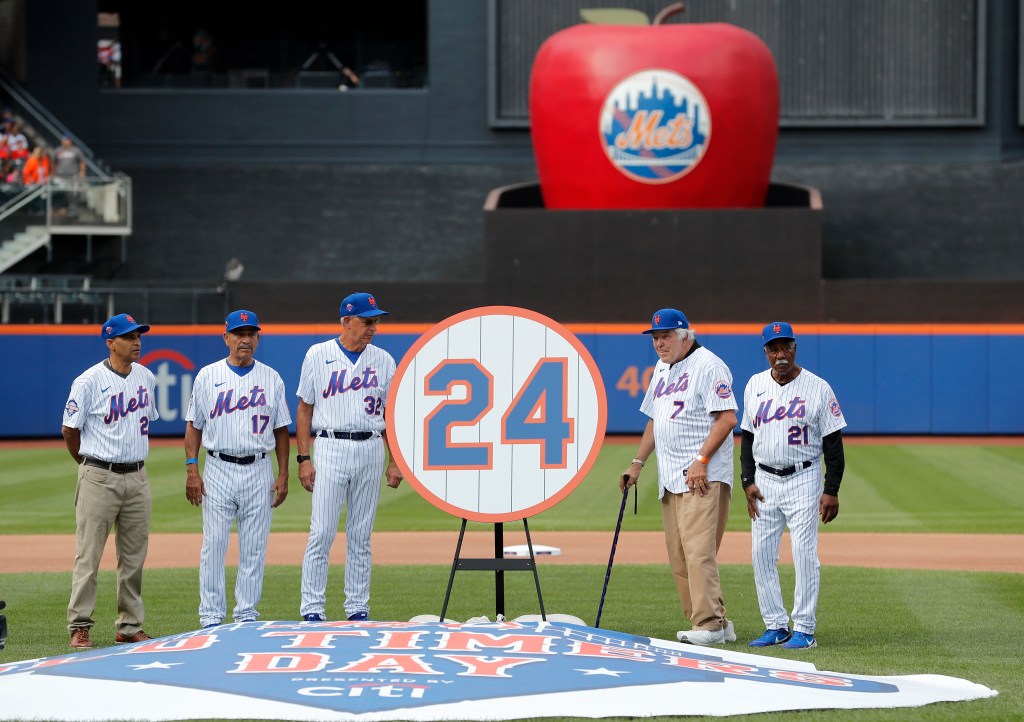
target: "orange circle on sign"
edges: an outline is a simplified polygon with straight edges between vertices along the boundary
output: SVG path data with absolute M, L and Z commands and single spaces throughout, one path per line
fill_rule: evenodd
M 579 340 L 559 323 L 534 311 L 510 306 L 493 306 L 467 310 L 438 323 L 416 341 L 399 365 L 389 391 L 387 429 L 391 454 L 406 479 L 430 504 L 457 517 L 482 522 L 501 522 L 526 518 L 553 507 L 572 492 L 591 469 L 599 453 L 607 422 L 607 405 L 603 381 L 595 361 Z

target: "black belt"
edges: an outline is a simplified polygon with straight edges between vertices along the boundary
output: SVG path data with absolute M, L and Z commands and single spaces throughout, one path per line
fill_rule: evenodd
M 762 470 L 777 476 L 784 477 L 789 476 L 795 473 L 799 470 L 805 469 L 811 466 L 812 462 L 806 460 L 797 465 L 781 468 L 772 467 L 759 463 L 756 465 Z
M 144 467 L 144 461 L 123 463 L 109 462 L 99 460 L 87 457 L 84 457 L 83 462 L 85 465 L 105 469 L 114 473 L 123 474 L 136 472 Z
M 374 436 L 374 432 L 368 431 L 363 431 L 345 432 L 339 431 L 321 430 L 317 435 L 324 438 L 331 438 L 358 441 L 368 440 Z
M 222 452 L 211 451 L 209 454 L 214 457 L 226 462 L 242 465 L 248 465 L 253 463 L 266 457 L 266 453 L 264 452 L 254 455 L 239 457 L 229 455 Z

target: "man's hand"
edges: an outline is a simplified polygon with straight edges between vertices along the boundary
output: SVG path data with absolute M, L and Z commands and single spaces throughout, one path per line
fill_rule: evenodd
M 299 465 L 298 476 L 301 484 L 308 492 L 312 493 L 315 481 L 315 470 L 311 460 L 304 460 Z
M 391 458 L 385 472 L 386 484 L 391 488 L 398 488 L 404 477 L 394 459 Z
M 639 475 L 642 467 L 639 463 L 633 462 L 623 473 L 619 479 L 620 492 L 625 493 L 628 488 L 637 484 Z
M 195 506 L 200 506 L 203 498 L 206 494 L 203 480 L 198 470 L 198 464 L 190 464 L 186 466 L 187 471 L 186 488 L 186 497 L 191 504 Z
M 272 508 L 276 508 L 285 501 L 288 493 L 288 474 L 285 473 L 277 477 L 273 486 L 274 496 L 274 500 L 272 504 Z
M 764 502 L 764 497 L 760 492 L 756 484 L 752 484 L 744 489 L 747 502 L 748 517 L 752 520 L 756 520 L 759 516 L 759 511 L 758 502 Z
M 822 494 L 819 504 L 819 512 L 821 520 L 824 524 L 827 524 L 838 516 L 839 510 L 839 501 L 837 496 L 826 494 Z
M 695 460 L 686 472 L 686 480 L 691 492 L 699 494 L 701 496 L 705 496 L 710 488 L 707 476 L 707 469 L 705 464 L 699 460 Z

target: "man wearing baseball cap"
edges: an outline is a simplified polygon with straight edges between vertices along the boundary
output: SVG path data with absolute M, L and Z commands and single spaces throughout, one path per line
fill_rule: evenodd
M 311 346 L 304 359 L 297 393 L 296 436 L 300 484 L 313 495 L 309 537 L 303 561 L 300 614 L 305 621 L 324 621 L 329 556 L 342 509 L 346 505 L 345 617 L 351 621 L 368 620 L 371 570 L 371 536 L 383 473 L 390 488 L 397 488 L 403 477 L 392 457 L 385 470 L 385 452 L 390 456 L 385 429 L 385 405 L 397 364 L 390 354 L 372 344 L 380 319 L 387 314 L 370 293 L 361 292 L 349 295 L 340 303 L 341 331 L 339 337 Z
M 72 590 L 67 612 L 71 648 L 91 648 L 90 632 L 94 624 L 97 572 L 111 526 L 116 526 L 118 616 L 115 639 L 118 644 L 151 639 L 143 630 L 144 608 L 141 596 L 143 569 L 148 548 L 151 496 L 144 462 L 148 454 L 149 425 L 159 418 L 155 401 L 155 375 L 137 362 L 141 352 L 141 335 L 151 330 L 149 325 L 139 324 L 130 314 L 119 314 L 105 321 L 100 332 L 108 350 L 108 358 L 86 370 L 74 382 L 64 409 L 62 431 L 69 453 L 78 465 L 76 497 L 76 556 L 72 574 Z
M 847 423 L 829 383 L 796 364 L 796 337 L 791 324 L 779 320 L 765 325 L 760 338 L 769 369 L 752 376 L 745 387 L 741 450 L 741 475 L 752 532 L 752 561 L 759 606 L 766 629 L 762 635 L 748 644 L 753 648 L 780 645 L 787 649 L 815 648 L 816 610 L 820 580 L 820 566 L 817 554 L 818 519 L 827 524 L 839 515 L 838 493 L 845 466 L 841 430 Z M 792 626 L 782 598 L 777 562 L 783 531 L 788 526 L 790 530 L 795 573 L 795 589 Z M 825 464 L 823 485 L 821 460 L 823 453 Z
M 651 336 L 658 360 L 640 410 L 650 417 L 633 461 L 620 478 L 620 492 L 637 483 L 641 470 L 652 453 L 657 449 L 659 494 L 667 550 L 681 605 L 693 628 L 677 632 L 678 641 L 705 646 L 735 641 L 736 637 L 732 622 L 727 620 L 717 562 L 717 551 L 723 537 L 729 511 L 733 473 L 733 447 L 728 441 L 737 422 L 731 372 L 724 362 L 697 341 L 685 315 L 675 308 L 666 308 L 654 312 L 650 328 L 642 332 Z
M 239 557 L 234 593 L 233 621 L 238 622 L 255 621 L 259 616 L 257 607 L 262 595 L 265 559 L 273 512 L 287 497 L 290 442 L 288 427 L 291 419 L 284 383 L 277 371 L 255 359 L 261 331 L 256 313 L 241 308 L 227 315 L 223 337 L 228 350 L 228 357 L 203 367 L 194 379 L 185 432 L 186 499 L 202 509 L 203 539 L 200 560 L 200 592 L 199 619 L 202 627 L 216 626 L 226 620 L 227 608 L 224 565 L 232 524 L 237 522 Z M 201 474 L 199 467 L 199 446 L 206 448 L 206 460 Z M 274 475 L 270 452 L 276 457 L 278 473 Z

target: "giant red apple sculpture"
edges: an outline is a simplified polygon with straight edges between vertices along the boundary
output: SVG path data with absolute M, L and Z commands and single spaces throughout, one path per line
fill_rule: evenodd
M 777 73 L 771 52 L 755 34 L 725 23 L 640 26 L 581 24 L 556 33 L 543 43 L 533 63 L 530 90 L 530 112 L 533 143 L 545 207 L 554 209 L 762 208 L 769 183 L 778 128 L 779 100 Z

